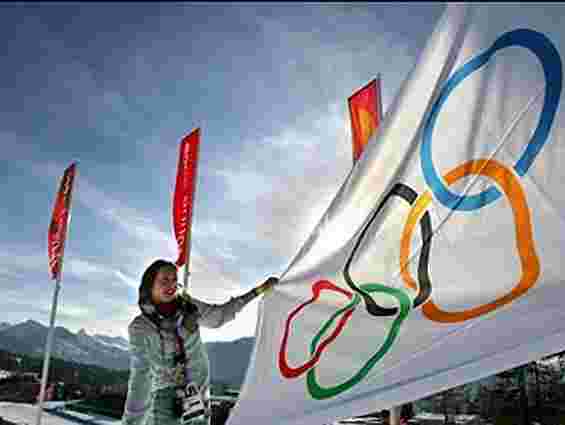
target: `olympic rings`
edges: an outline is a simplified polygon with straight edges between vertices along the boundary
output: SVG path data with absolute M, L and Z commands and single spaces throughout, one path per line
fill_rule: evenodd
M 559 53 L 550 40 L 542 33 L 526 29 L 518 29 L 504 34 L 498 38 L 490 48 L 461 67 L 446 83 L 432 107 L 430 114 L 424 126 L 420 157 L 423 174 L 426 182 L 433 192 L 436 198 L 445 206 L 453 210 L 470 211 L 480 208 L 498 199 L 501 194 L 495 187 L 491 187 L 476 195 L 457 195 L 447 189 L 434 167 L 431 152 L 431 142 L 433 130 L 440 110 L 454 89 L 470 75 L 488 62 L 497 51 L 512 46 L 520 46 L 528 49 L 535 54 L 541 63 L 546 81 L 544 102 L 538 124 L 524 152 L 514 166 L 515 172 L 522 177 L 528 170 L 546 141 L 553 123 L 561 94 L 562 84 L 562 63 Z
M 457 323 L 479 317 L 513 301 L 524 294 L 535 285 L 540 272 L 540 263 L 535 248 L 530 214 L 524 192 L 515 173 L 520 177 L 526 173 L 547 140 L 561 96 L 562 84 L 562 64 L 559 53 L 549 39 L 541 33 L 526 29 L 520 29 L 503 34 L 487 50 L 461 67 L 447 82 L 434 103 L 424 126 L 420 155 L 423 176 L 430 189 L 419 196 L 413 189 L 402 183 L 396 183 L 376 208 L 360 233 L 343 269 L 344 280 L 354 293 L 345 290 L 326 280 L 316 281 L 312 287 L 313 297 L 293 310 L 287 319 L 279 353 L 279 369 L 285 378 L 295 378 L 307 371 L 307 389 L 314 399 L 325 399 L 333 397 L 351 388 L 362 380 L 379 360 L 389 351 L 398 335 L 400 327 L 411 309 L 421 305 L 424 316 L 433 321 L 443 323 Z M 431 140 L 434 127 L 440 110 L 454 89 L 466 78 L 487 63 L 497 51 L 512 46 L 525 47 L 534 53 L 542 64 L 546 83 L 544 103 L 537 126 L 523 153 L 514 166 L 514 172 L 495 160 L 489 159 L 478 159 L 465 162 L 444 175 L 445 184 L 435 170 L 431 156 Z M 428 269 L 432 235 L 431 219 L 427 208 L 432 199 L 432 194 L 445 206 L 453 210 L 470 211 L 481 208 L 496 200 L 502 195 L 495 185 L 476 195 L 458 195 L 451 192 L 447 187 L 468 175 L 480 175 L 492 178 L 509 200 L 515 224 L 517 248 L 522 270 L 520 279 L 510 292 L 488 303 L 462 311 L 452 312 L 442 310 L 433 302 L 431 282 Z M 413 302 L 404 290 L 373 283 L 356 285 L 351 277 L 350 268 L 355 255 L 374 220 L 393 196 L 401 197 L 412 206 L 402 232 L 400 250 L 400 274 L 406 286 L 418 292 Z M 316 377 L 316 366 L 327 347 L 343 330 L 362 298 L 369 315 L 380 317 L 396 315 L 387 335 L 376 351 L 352 377 L 341 383 L 330 387 L 320 387 Z M 286 352 L 291 322 L 298 313 L 318 299 L 322 290 L 329 290 L 343 294 L 349 299 L 348 303 L 338 309 L 322 326 L 310 344 L 310 360 L 297 367 L 288 366 Z M 418 266 L 418 282 L 413 279 L 407 267 L 414 228 L 419 221 L 421 230 L 422 245 Z M 387 308 L 377 305 L 371 295 L 374 291 L 394 296 L 398 303 L 397 307 Z M 334 330 L 322 340 L 337 320 Z
M 487 176 L 495 180 L 509 199 L 514 217 L 518 253 L 522 269 L 522 275 L 518 282 L 510 292 L 489 303 L 459 312 L 449 312 L 441 310 L 431 299 L 422 307 L 423 314 L 430 320 L 443 323 L 452 323 L 461 322 L 481 316 L 509 303 L 529 290 L 535 283 L 539 275 L 540 265 L 536 252 L 533 237 L 531 219 L 524 192 L 517 179 L 511 170 L 495 160 L 482 160 L 469 161 L 460 165 L 448 173 L 444 177 L 449 186 L 467 175 L 480 175 Z M 409 255 L 409 249 L 412 232 L 419 216 L 431 201 L 431 195 L 429 191 L 423 194 L 416 202 L 407 220 L 401 239 L 401 264 L 405 264 Z M 407 270 L 403 267 L 401 274 L 407 286 L 414 287 L 414 283 Z

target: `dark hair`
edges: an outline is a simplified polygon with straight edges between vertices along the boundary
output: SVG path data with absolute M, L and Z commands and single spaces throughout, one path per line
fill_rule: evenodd
M 144 272 L 142 276 L 141 283 L 139 290 L 139 295 L 138 304 L 140 305 L 151 301 L 151 293 L 153 286 L 154 280 L 160 269 L 164 267 L 169 268 L 177 269 L 176 265 L 169 261 L 158 259 L 151 264 Z

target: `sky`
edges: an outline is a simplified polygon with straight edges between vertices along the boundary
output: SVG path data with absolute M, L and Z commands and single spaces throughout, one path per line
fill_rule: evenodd
M 2 60 L 0 87 L 0 189 L 3 201 L 0 210 L 0 322 L 18 323 L 30 319 L 48 325 L 54 286 L 48 274 L 47 231 L 60 178 L 71 161 L 78 162 L 56 323 L 74 332 L 84 328 L 87 333 L 127 337 L 127 325 L 138 314 L 137 291 L 143 271 L 157 257 L 175 261 L 178 252 L 172 229 L 172 200 L 180 139 L 196 126 L 201 128 L 200 156 L 193 217 L 191 263 L 191 294 L 203 301 L 221 303 L 248 290 L 272 275 L 281 276 L 343 183 L 352 166 L 351 132 L 346 98 L 380 73 L 385 113 L 412 67 L 446 5 L 439 3 L 308 4 L 281 3 L 46 3 L 1 3 L 0 9 L 0 53 Z M 253 301 L 232 322 L 214 330 L 202 329 L 204 341 L 231 340 L 255 334 L 258 300 Z

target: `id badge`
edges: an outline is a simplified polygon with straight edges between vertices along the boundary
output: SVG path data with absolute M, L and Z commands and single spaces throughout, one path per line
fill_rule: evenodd
M 181 425 L 185 425 L 190 423 L 190 421 L 198 417 L 204 417 L 206 412 L 205 406 L 203 401 L 202 396 L 197 386 L 193 383 L 188 383 L 184 389 L 183 406 L 183 412 L 180 420 Z

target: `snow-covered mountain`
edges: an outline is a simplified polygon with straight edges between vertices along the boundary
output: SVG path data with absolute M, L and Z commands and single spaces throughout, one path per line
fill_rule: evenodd
M 75 334 L 63 327 L 56 327 L 52 355 L 73 362 L 96 365 L 107 368 L 118 369 L 127 369 L 129 365 L 129 354 L 127 350 L 128 341 L 120 337 L 89 336 L 84 329 Z M 0 328 L 0 349 L 17 353 L 32 355 L 43 355 L 48 332 L 48 327 L 32 320 L 5 327 Z
M 82 329 L 75 334 L 63 327 L 56 327 L 52 355 L 66 360 L 84 364 L 90 364 L 113 369 L 127 369 L 129 365 L 128 341 L 121 337 L 113 337 L 99 334 L 89 335 L 86 330 Z M 254 338 L 243 338 L 230 342 L 210 342 L 205 344 L 211 364 L 211 382 L 220 382 L 236 386 L 240 385 L 243 381 L 250 357 L 254 342 Z M 13 325 L 0 326 L 0 349 L 15 353 L 39 356 L 43 356 L 48 331 L 48 327 L 38 322 L 30 320 Z
M 115 347 L 122 350 L 127 351 L 129 350 L 129 346 L 128 342 L 125 338 L 121 337 L 112 337 L 99 334 L 94 334 L 96 335 L 91 336 L 100 343 Z

